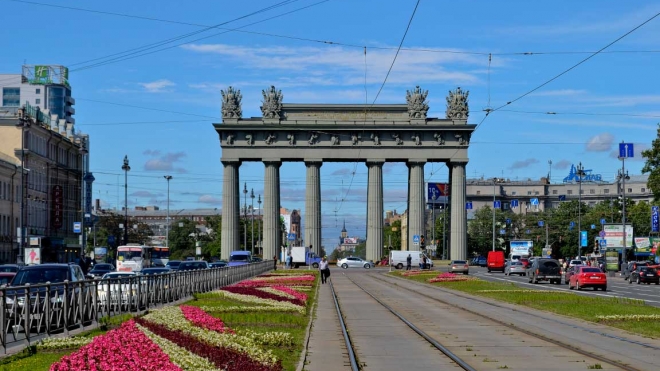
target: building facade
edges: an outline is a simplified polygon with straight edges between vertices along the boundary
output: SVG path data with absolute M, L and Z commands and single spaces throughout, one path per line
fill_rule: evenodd
M 19 220 L 18 211 L 20 208 L 19 198 L 20 188 L 20 162 L 14 158 L 0 152 L 0 262 L 5 263 L 14 263 L 13 256 L 13 252 L 16 247 L 16 233 Z

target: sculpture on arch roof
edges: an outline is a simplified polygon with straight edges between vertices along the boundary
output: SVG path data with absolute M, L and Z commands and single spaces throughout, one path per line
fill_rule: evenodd
M 429 109 L 429 106 L 426 100 L 428 94 L 428 90 L 423 90 L 417 85 L 413 91 L 407 89 L 406 97 L 408 108 L 409 117 L 416 119 L 424 119 L 427 117 L 427 113 Z
M 468 101 L 469 91 L 464 91 L 458 86 L 457 89 L 453 91 L 449 91 L 449 95 L 446 97 L 447 102 L 446 119 L 454 119 L 467 120 L 469 114 L 469 110 Z
M 282 108 L 282 102 L 283 96 L 281 90 L 276 90 L 275 86 L 271 86 L 268 90 L 262 90 L 263 99 L 261 109 L 264 118 L 275 119 L 279 119 Z
M 240 90 L 235 89 L 230 85 L 227 90 L 221 90 L 222 100 L 222 119 L 237 119 L 242 117 L 242 111 L 241 104 L 242 96 Z

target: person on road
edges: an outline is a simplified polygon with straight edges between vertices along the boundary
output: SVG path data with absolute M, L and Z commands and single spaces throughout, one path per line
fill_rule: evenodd
M 285 264 L 285 268 L 287 269 L 291 269 L 292 261 L 292 257 L 290 253 L 289 253 L 286 258 Z
M 319 269 L 321 277 L 322 284 L 324 284 L 327 282 L 327 278 L 330 274 L 329 273 L 329 265 L 327 260 L 325 256 L 324 256 L 319 264 Z
M 407 270 L 411 270 L 412 258 L 410 254 L 409 254 L 407 258 L 406 259 L 407 264 L 406 269 Z
M 277 264 L 278 260 L 276 254 L 273 258 L 274 262 L 274 270 L 277 270 Z
M 422 265 L 422 269 L 426 269 L 427 267 L 427 257 L 425 256 L 423 256 L 423 260 L 421 261 L 423 261 Z

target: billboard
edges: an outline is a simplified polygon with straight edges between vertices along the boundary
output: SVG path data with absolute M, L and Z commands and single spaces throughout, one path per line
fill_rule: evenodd
M 635 237 L 634 240 L 636 249 L 636 253 L 646 253 L 650 254 L 651 252 L 651 242 L 649 237 Z
M 29 265 L 40 264 L 41 264 L 41 249 L 37 247 L 38 248 L 36 248 L 30 247 L 32 248 L 25 248 L 25 256 L 24 254 L 25 264 Z
M 623 224 L 606 224 L 602 227 L 605 234 L 606 246 L 609 249 L 619 249 L 623 247 L 623 239 L 624 235 L 623 230 Z M 633 227 L 627 224 L 626 227 L 625 240 L 626 238 L 626 248 L 632 248 L 634 240 Z
M 107 248 L 105 247 L 95 247 L 94 250 L 94 256 L 95 260 L 100 261 L 104 261 L 106 257 L 107 253 Z
M 432 183 L 428 182 L 427 185 L 427 205 L 432 203 L 437 204 L 443 204 L 448 203 L 449 189 L 449 185 L 446 183 Z M 435 195 L 435 200 L 433 199 Z
M 356 237 L 347 237 L 343 239 L 343 244 L 358 244 L 358 238 Z
M 619 253 L 615 250 L 609 250 L 605 252 L 606 268 L 607 271 L 618 271 L 619 269 Z
M 534 241 L 528 240 L 514 240 L 510 241 L 510 254 L 530 255 L 532 254 L 533 242 Z

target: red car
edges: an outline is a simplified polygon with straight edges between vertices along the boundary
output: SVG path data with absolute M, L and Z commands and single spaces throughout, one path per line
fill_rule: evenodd
M 606 292 L 607 286 L 607 279 L 606 274 L 602 272 L 599 268 L 584 266 L 575 266 L 576 272 L 570 277 L 569 284 L 569 289 L 576 288 L 578 291 L 585 287 L 593 287 L 594 291 L 599 288 Z
M 522 262 L 525 269 L 528 268 L 529 264 L 529 259 L 527 258 L 522 258 L 521 257 L 520 262 Z

